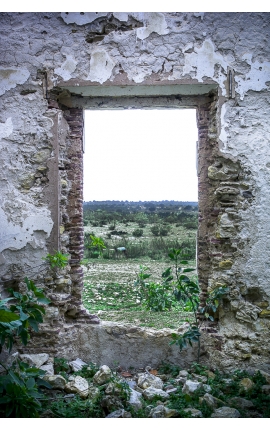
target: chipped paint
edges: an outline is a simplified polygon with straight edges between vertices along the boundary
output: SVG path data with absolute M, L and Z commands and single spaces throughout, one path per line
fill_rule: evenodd
M 98 82 L 101 84 L 108 80 L 111 77 L 112 71 L 116 63 L 109 55 L 105 50 L 99 50 L 93 51 L 91 55 L 90 66 L 90 72 L 87 79 L 93 82 Z
M 7 91 L 15 87 L 20 84 L 24 84 L 28 79 L 30 75 L 30 73 L 27 69 L 23 68 L 0 68 L 0 95 L 2 95 Z
M 13 126 L 12 119 L 10 116 L 6 121 L 5 123 L 0 123 L 0 139 L 6 138 L 10 136 L 11 135 L 13 131 Z
M 67 55 L 63 54 L 66 56 L 66 60 L 65 61 L 61 66 L 61 67 L 55 69 L 54 72 L 56 74 L 60 75 L 64 80 L 68 80 L 72 77 L 72 73 L 75 72 L 77 63 L 78 63 L 71 55 Z
M 61 16 L 62 20 L 63 19 L 66 24 L 70 24 L 74 23 L 80 26 L 85 25 L 91 23 L 97 19 L 98 18 L 106 16 L 109 12 L 71 12 L 63 13 L 62 11 Z
M 168 33 L 167 24 L 165 18 L 165 17 L 162 13 L 158 13 L 157 12 L 153 13 L 145 13 L 143 19 L 144 24 L 145 22 L 145 26 L 137 29 L 137 38 L 143 40 L 149 37 L 151 33 L 156 33 L 160 35 L 164 35 Z M 139 14 L 138 18 L 140 19 L 142 18 L 141 14 Z
M 226 74 L 228 64 L 223 57 L 219 52 L 215 50 L 215 46 L 213 42 L 209 39 L 205 40 L 200 48 L 194 46 L 194 52 L 190 53 L 184 53 L 185 59 L 185 64 L 183 68 L 183 75 L 187 74 L 191 76 L 193 80 L 196 79 L 200 82 L 203 82 L 203 78 L 210 78 L 219 83 L 219 84 L 222 89 L 222 94 L 226 96 L 226 89 L 224 83 L 226 77 L 225 72 Z M 218 76 L 215 76 L 215 65 L 220 65 L 224 70 L 219 72 Z M 188 45 L 188 49 L 190 49 L 190 45 Z
M 22 225 L 13 223 L 8 220 L 3 210 L 0 208 L 0 252 L 1 252 L 7 249 L 14 250 L 18 250 L 24 248 L 28 244 L 30 244 L 32 248 L 44 248 L 46 241 L 52 229 L 53 223 L 47 210 L 41 211 L 35 214 L 27 216 L 22 222 Z
M 245 94 L 250 90 L 256 91 L 260 91 L 264 89 L 269 89 L 270 79 L 270 62 L 262 62 L 256 61 L 252 62 L 251 55 L 247 55 L 243 57 L 243 58 L 251 67 L 249 72 L 244 77 L 240 76 L 235 76 L 235 81 L 237 82 L 237 86 L 236 90 L 240 95 L 241 100 L 243 100 Z

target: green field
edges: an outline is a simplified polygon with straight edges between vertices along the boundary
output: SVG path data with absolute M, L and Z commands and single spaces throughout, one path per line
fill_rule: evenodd
M 191 320 L 192 315 L 184 310 L 174 298 L 172 291 L 168 293 L 172 302 L 170 309 L 160 312 L 146 309 L 144 300 L 140 295 L 140 289 L 135 284 L 141 265 L 150 269 L 146 271 L 151 274 L 150 282 L 161 283 L 161 276 L 165 269 L 172 266 L 167 253 L 173 248 L 181 248 L 189 261 L 189 267 L 195 267 L 197 220 L 197 207 L 170 205 L 156 206 L 150 210 L 141 203 L 131 207 L 125 203 L 117 208 L 113 205 L 104 205 L 103 209 L 86 207 L 84 213 L 85 235 L 84 282 L 83 300 L 86 308 L 92 313 L 98 314 L 101 319 L 132 324 L 159 329 L 164 328 L 170 328 L 175 329 L 185 321 Z M 90 234 L 103 240 L 105 248 L 101 251 L 97 248 L 91 246 Z M 127 252 L 123 254 L 114 250 L 118 247 L 125 247 Z

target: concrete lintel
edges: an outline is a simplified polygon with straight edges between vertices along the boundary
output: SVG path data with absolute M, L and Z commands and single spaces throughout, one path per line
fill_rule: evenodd
M 217 90 L 218 85 L 213 83 L 207 84 L 198 84 L 178 84 L 156 85 L 92 85 L 86 86 L 66 85 L 60 86 L 64 89 L 67 90 L 72 94 L 77 94 L 86 97 L 106 97 L 141 96 L 158 96 L 181 95 L 206 95 L 212 90 Z

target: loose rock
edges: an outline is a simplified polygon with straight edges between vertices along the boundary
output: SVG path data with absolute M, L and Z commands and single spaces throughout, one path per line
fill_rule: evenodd
M 254 408 L 254 405 L 252 401 L 239 397 L 234 397 L 230 399 L 229 399 L 228 403 L 232 406 L 234 406 L 241 409 L 250 409 Z
M 248 378 L 244 378 L 240 381 L 239 385 L 246 391 L 249 391 L 254 385 L 254 383 Z
M 150 410 L 149 417 L 150 418 L 168 418 L 175 417 L 179 416 L 179 414 L 176 410 L 167 408 L 163 405 L 158 405 L 158 406 Z
M 60 375 L 44 375 L 43 379 L 49 383 L 52 387 L 52 388 L 57 389 L 64 390 L 65 387 L 67 383 L 65 379 L 65 378 Z
M 198 389 L 202 387 L 202 383 L 201 382 L 197 382 L 189 380 L 187 380 L 184 385 L 182 389 L 183 394 L 184 393 L 192 396 Z
M 215 410 L 213 414 L 212 413 L 211 418 L 240 418 L 241 416 L 238 410 L 233 408 L 227 407 L 225 407 L 225 406 Z
M 201 411 L 197 409 L 191 408 L 186 408 L 185 407 L 184 412 L 188 413 L 189 412 L 191 413 L 191 417 L 194 418 L 202 418 L 203 416 Z
M 151 387 L 149 387 L 143 391 L 143 395 L 147 400 L 151 400 L 156 396 L 158 396 L 162 398 L 163 399 L 167 399 L 169 396 L 169 394 L 162 390 L 157 388 Z
M 67 383 L 65 387 L 65 391 L 68 393 L 76 393 L 83 399 L 87 398 L 89 393 L 89 385 L 86 379 L 81 377 L 82 376 L 74 376 L 76 377 L 71 376 L 68 383 Z
M 164 384 L 163 385 L 163 381 L 160 378 L 153 375 L 151 374 L 146 373 L 139 375 L 138 382 L 138 386 L 143 389 L 147 389 L 147 388 L 151 387 L 159 389 L 162 389 Z
M 93 378 L 93 382 L 98 385 L 102 385 L 109 381 L 112 375 L 111 369 L 106 365 L 104 365 L 100 367 L 99 371 L 95 374 Z
M 111 413 L 104 418 L 132 418 L 131 414 L 123 409 L 118 409 L 120 410 L 117 410 Z
M 138 392 L 135 390 L 131 389 L 130 399 L 129 399 L 128 403 L 136 410 L 142 408 L 142 404 L 140 398 L 141 400 L 142 394 Z
M 88 364 L 86 363 L 79 358 L 77 358 L 77 359 L 68 363 L 72 370 L 74 372 L 82 370 L 83 366 L 85 366 Z
M 42 353 L 38 354 L 20 354 L 20 359 L 24 362 L 32 366 L 39 368 L 48 361 L 49 357 L 50 356 L 46 353 Z

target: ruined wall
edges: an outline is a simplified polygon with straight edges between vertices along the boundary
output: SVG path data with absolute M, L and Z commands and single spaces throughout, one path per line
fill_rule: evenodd
M 230 293 L 220 312 L 218 326 L 206 328 L 206 342 L 210 345 L 204 359 L 218 367 L 251 366 L 270 370 L 269 330 L 270 320 L 269 254 L 270 196 L 269 185 L 270 165 L 269 142 L 269 118 L 270 48 L 269 43 L 270 13 L 1 13 L 0 118 L 1 165 L 0 174 L 0 272 L 2 290 L 19 282 L 25 274 L 45 286 L 51 302 L 42 331 L 28 347 L 75 356 L 88 349 L 83 342 L 91 344 L 91 334 L 98 330 L 91 325 L 100 321 L 87 313 L 81 304 L 82 274 L 79 262 L 82 256 L 82 168 L 83 108 L 128 107 L 139 98 L 156 97 L 155 107 L 161 106 L 171 108 L 177 100 L 179 107 L 196 106 L 199 135 L 199 208 L 198 267 L 203 301 L 208 291 L 219 285 L 229 285 Z M 71 254 L 68 269 L 56 272 L 48 270 L 47 266 L 38 267 L 46 254 L 58 249 Z M 117 360 L 117 348 L 113 348 L 113 334 L 111 354 Z M 80 340 L 82 330 L 88 340 Z M 204 104 L 198 97 L 208 97 Z M 72 338 L 75 346 L 69 346 Z

